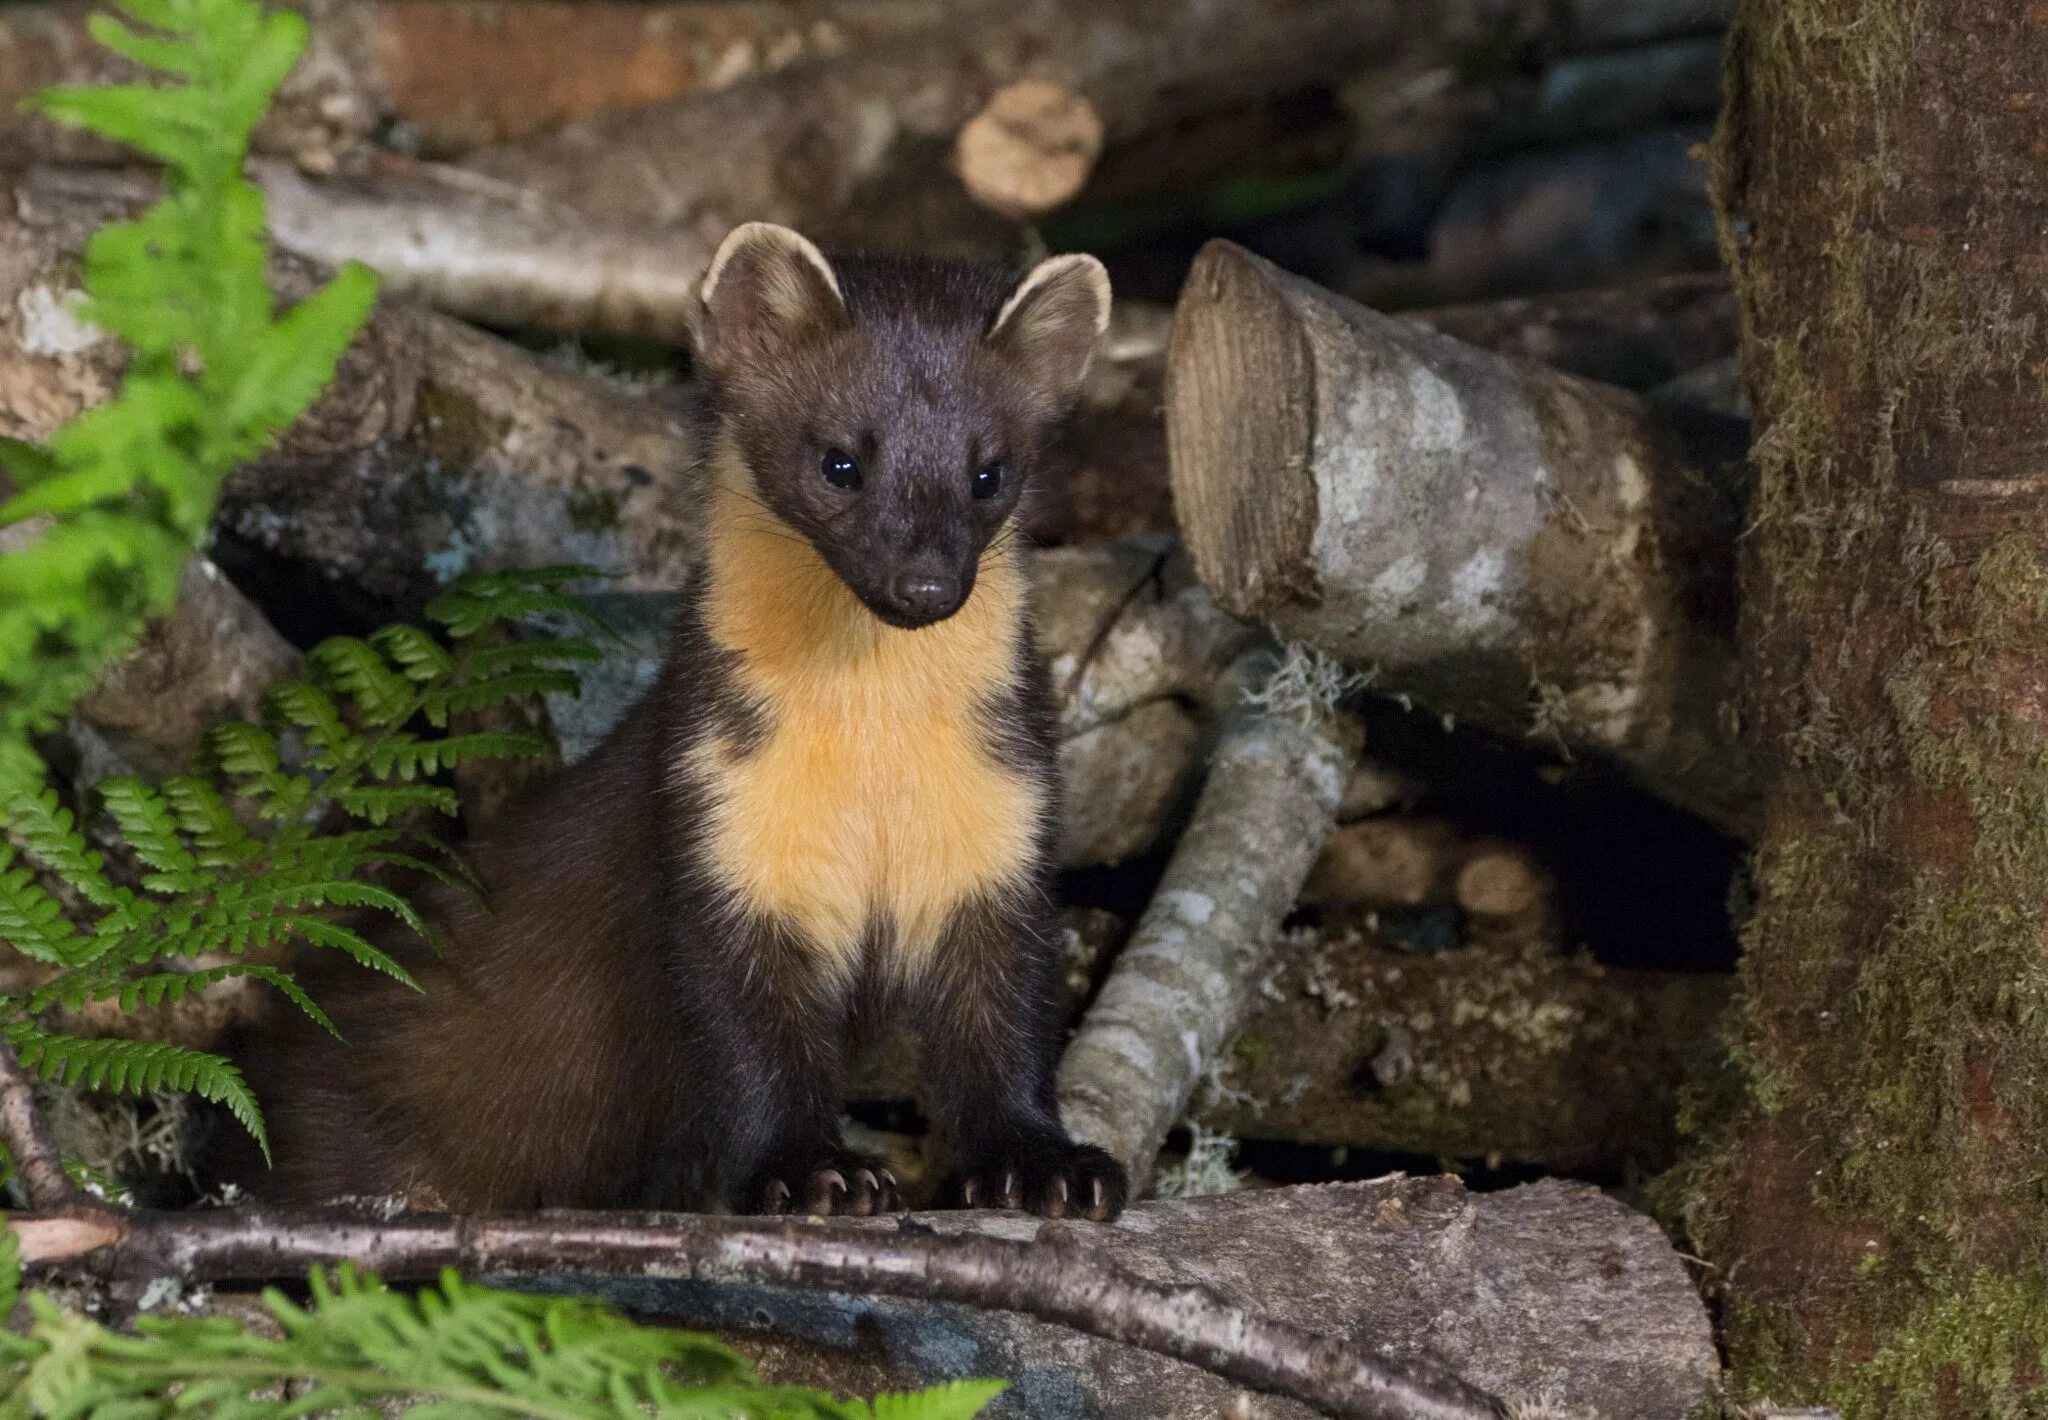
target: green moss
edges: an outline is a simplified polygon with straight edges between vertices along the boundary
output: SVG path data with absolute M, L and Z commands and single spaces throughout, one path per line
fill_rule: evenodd
M 1980 1272 L 1958 1288 L 1935 1295 L 1886 1336 L 1875 1355 L 1865 1364 L 1847 1370 L 1828 1392 L 1828 1399 L 1847 1415 L 1885 1414 L 1892 1416 L 1959 1414 L 1989 1420 L 2021 1420 L 2048 1415 L 2048 1392 L 2041 1387 L 2048 1372 L 2048 1284 L 2038 1275 L 2007 1276 Z

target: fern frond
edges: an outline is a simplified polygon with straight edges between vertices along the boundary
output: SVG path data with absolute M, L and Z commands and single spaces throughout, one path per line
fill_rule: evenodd
M 425 701 L 425 708 L 431 723 L 443 725 L 448 714 L 499 706 L 519 698 L 549 694 L 580 695 L 580 679 L 570 670 L 536 670 L 513 671 L 470 683 L 453 685 L 430 692 Z
M 406 781 L 452 768 L 478 758 L 536 757 L 546 751 L 546 743 L 534 735 L 506 732 L 480 732 L 420 740 L 408 736 L 389 739 L 372 751 L 368 761 L 371 771 L 381 777 L 395 776 Z
M 102 780 L 97 787 L 103 805 L 115 821 L 125 841 L 142 862 L 157 872 L 145 877 L 143 885 L 159 891 L 191 890 L 203 887 L 206 881 L 197 859 L 181 838 L 171 807 L 161 793 L 134 776 L 120 776 Z
M 268 700 L 285 722 L 300 730 L 321 753 L 312 761 L 319 767 L 334 767 L 355 739 L 331 696 L 320 686 L 304 680 L 289 680 L 269 691 Z
M 105 875 L 102 855 L 89 849 L 70 812 L 62 806 L 54 789 L 41 785 L 26 791 L 10 782 L 5 798 L 0 798 L 0 825 L 31 856 L 87 901 L 102 908 L 118 905 L 124 896 Z
M 32 872 L 16 863 L 13 852 L 0 844 L 0 939 L 31 960 L 48 964 L 69 965 L 90 942 L 63 913 L 62 905 L 36 883 Z
M 330 676 L 338 688 L 351 697 L 364 723 L 379 727 L 395 724 L 406 718 L 413 710 L 415 690 L 405 675 L 393 670 L 374 646 L 356 637 L 332 637 L 315 646 L 310 654 L 314 662 Z
M 448 652 L 425 631 L 415 626 L 400 624 L 382 628 L 369 636 L 369 641 L 391 659 L 407 678 L 417 683 L 429 682 L 452 673 L 454 663 Z
M 175 817 L 180 830 L 192 840 L 201 866 L 213 869 L 244 863 L 261 851 L 261 845 L 243 828 L 220 793 L 204 780 L 188 776 L 179 776 L 164 780 L 160 788 Z
M 523 1415 L 542 1420 L 857 1420 L 967 1420 L 1001 1385 L 970 1381 L 870 1406 L 802 1388 L 761 1386 L 746 1361 L 712 1338 L 678 1329 L 639 1325 L 610 1308 L 578 1298 L 531 1296 L 465 1282 L 452 1273 L 416 1294 L 391 1290 L 345 1265 L 330 1273 L 315 1269 L 304 1308 L 272 1288 L 262 1299 L 280 1336 L 259 1333 L 230 1319 L 147 1315 L 128 1336 L 60 1308 L 45 1293 L 31 1293 L 28 1335 L 0 1343 L 9 1361 L 0 1402 L 10 1414 L 150 1420 L 176 1415 L 218 1415 L 236 1420 L 291 1420 L 314 1414 L 368 1415 L 406 1413 L 426 1420 L 476 1420 Z M 0 1253 L 0 1289 L 19 1271 Z
M 5 1030 L 26 1068 L 65 1085 L 128 1093 L 145 1093 L 157 1090 L 181 1090 L 224 1105 L 268 1154 L 268 1145 L 258 1106 L 237 1068 L 220 1057 L 160 1042 L 78 1038 L 44 1031 L 20 1022 Z

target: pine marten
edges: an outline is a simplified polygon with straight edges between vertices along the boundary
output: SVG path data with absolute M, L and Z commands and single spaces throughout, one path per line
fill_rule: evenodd
M 1016 284 L 978 266 L 875 257 L 828 258 L 795 231 L 756 222 L 729 235 L 701 283 L 697 356 L 706 392 L 706 557 L 688 584 L 659 680 L 607 739 L 469 851 L 483 898 L 433 887 L 417 898 L 443 949 L 412 954 L 423 995 L 356 968 L 312 968 L 308 984 L 347 1039 L 283 1022 L 252 1043 L 245 1064 L 268 1105 L 277 1167 L 244 1178 L 258 1198 L 285 1202 L 387 1192 L 462 1211 L 567 1206 L 863 1214 L 900 1206 L 893 1176 L 839 1139 L 842 1060 L 866 1024 L 906 1016 L 921 1032 L 933 1116 L 951 1151 L 953 1201 L 1109 1219 L 1124 1206 L 1127 1180 L 1110 1155 L 1069 1139 L 1056 1111 L 1055 931 L 1048 871 L 1057 792 L 1049 697 L 1037 663 L 1013 514 L 1077 395 L 1111 298 L 1101 263 L 1077 254 L 1046 259 Z

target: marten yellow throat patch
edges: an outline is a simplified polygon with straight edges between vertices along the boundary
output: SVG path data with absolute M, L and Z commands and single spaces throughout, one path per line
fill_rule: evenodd
M 1016 882 L 1033 860 L 1033 842 L 1049 800 L 1046 787 L 996 760 L 984 708 L 1014 678 L 1025 613 L 1024 577 L 1013 549 L 1001 545 L 984 556 L 969 602 L 947 620 L 914 631 L 888 627 L 867 610 L 810 546 L 742 491 L 747 474 L 730 456 L 719 471 L 710 511 L 706 619 L 713 639 L 742 657 L 738 678 L 768 712 L 767 738 L 746 750 L 716 737 L 686 749 L 685 771 L 710 786 L 709 856 L 725 886 L 754 912 L 787 923 L 836 968 L 850 973 L 870 925 L 878 928 L 899 969 L 914 970 L 937 944 L 953 912 L 976 895 Z

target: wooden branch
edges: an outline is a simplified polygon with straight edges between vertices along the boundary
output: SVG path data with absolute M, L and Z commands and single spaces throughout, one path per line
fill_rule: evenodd
M 1176 503 L 1198 571 L 1225 609 L 1381 674 L 1381 686 L 1502 734 L 1613 757 L 1649 788 L 1735 832 L 1752 827 L 1758 776 L 1733 734 L 1732 552 L 1739 511 L 1735 489 L 1688 461 L 1634 396 L 1484 353 L 1344 301 L 1226 242 L 1211 242 L 1195 262 L 1176 317 L 1168 368 L 1168 429 Z
M 621 574 L 624 588 L 679 585 L 697 553 L 693 469 L 698 448 L 684 398 L 664 404 L 430 312 L 386 302 L 351 348 L 328 389 L 269 454 L 233 474 L 224 488 L 218 525 L 257 548 L 311 565 L 365 597 L 410 610 L 447 581 L 468 571 L 578 560 Z M 34 438 L 109 395 L 119 374 L 120 347 L 71 315 L 77 296 L 77 251 L 100 220 L 148 201 L 155 184 L 113 173 L 46 169 L 22 177 L 0 211 L 0 433 Z M 317 274 L 300 262 L 279 261 L 272 275 L 288 295 L 309 290 Z
M 579 123 L 536 143 L 473 155 L 473 165 L 593 216 L 627 225 L 685 228 L 709 239 L 741 217 L 776 220 L 831 237 L 887 237 L 889 206 L 915 210 L 917 225 L 892 224 L 904 240 L 930 226 L 929 192 L 936 186 L 967 200 L 948 168 L 961 162 L 959 135 L 1003 87 L 1023 79 L 1048 80 L 1093 109 L 1108 144 L 1218 108 L 1338 80 L 1364 59 L 1393 53 L 1444 56 L 1496 29 L 1496 7 L 1464 0 L 1432 6 L 1425 15 L 1385 0 L 1233 0 L 1196 6 L 1161 0 L 1105 6 L 1085 0 L 1024 0 L 1016 5 L 968 7 L 958 21 L 901 44 L 866 50 L 857 64 L 822 63 L 758 79 L 721 93 Z M 1065 146 L 1053 145 L 1051 162 L 1069 162 Z
M 860 0 L 856 3 L 764 3 L 760 0 L 655 0 L 294 0 L 312 21 L 312 43 L 255 136 L 256 150 L 326 169 L 383 133 L 432 156 L 521 139 L 603 112 L 705 92 L 815 58 L 834 56 L 929 26 L 945 12 L 931 0 Z M 15 3 L 0 8 L 0 134 L 0 164 L 14 169 L 32 162 L 119 159 L 125 150 L 22 112 L 21 101 L 46 84 L 129 81 L 134 69 L 90 41 L 85 25 L 93 7 L 74 3 Z
M 1220 736 L 1197 806 L 1151 903 L 1063 1058 L 1059 1074 L 1061 1116 L 1076 1136 L 1109 1150 L 1130 1170 L 1134 1191 L 1143 1187 L 1165 1136 L 1182 1115 L 1208 1065 L 1240 1027 L 1275 934 L 1298 893 L 1316 850 L 1328 833 L 1358 747 L 1356 726 L 1299 683 L 1305 662 L 1295 655 L 1276 673 L 1240 665 L 1239 675 L 1257 675 L 1258 694 L 1248 695 Z
M 373 1208 L 353 1215 L 251 1211 L 14 1216 L 9 1221 L 29 1268 L 74 1267 L 105 1279 L 173 1278 L 187 1282 L 280 1281 L 344 1260 L 391 1280 L 426 1280 L 451 1267 L 473 1277 L 606 1275 L 767 1284 L 930 1300 L 1025 1313 L 1200 1366 L 1247 1386 L 1304 1401 L 1331 1415 L 1368 1420 L 1476 1420 L 1507 1415 L 1503 1403 L 1430 1365 L 1372 1357 L 1343 1342 L 1247 1312 L 1201 1286 L 1165 1286 L 1143 1280 L 1101 1255 L 1078 1231 L 1047 1226 L 1033 1242 L 712 1218 L 560 1212 L 537 1215 L 389 1215 Z
M 0 1143 L 4 1143 L 31 1208 L 59 1209 L 83 1202 L 83 1198 L 64 1171 L 59 1150 L 35 1100 L 33 1086 L 12 1043 L 0 1037 Z

